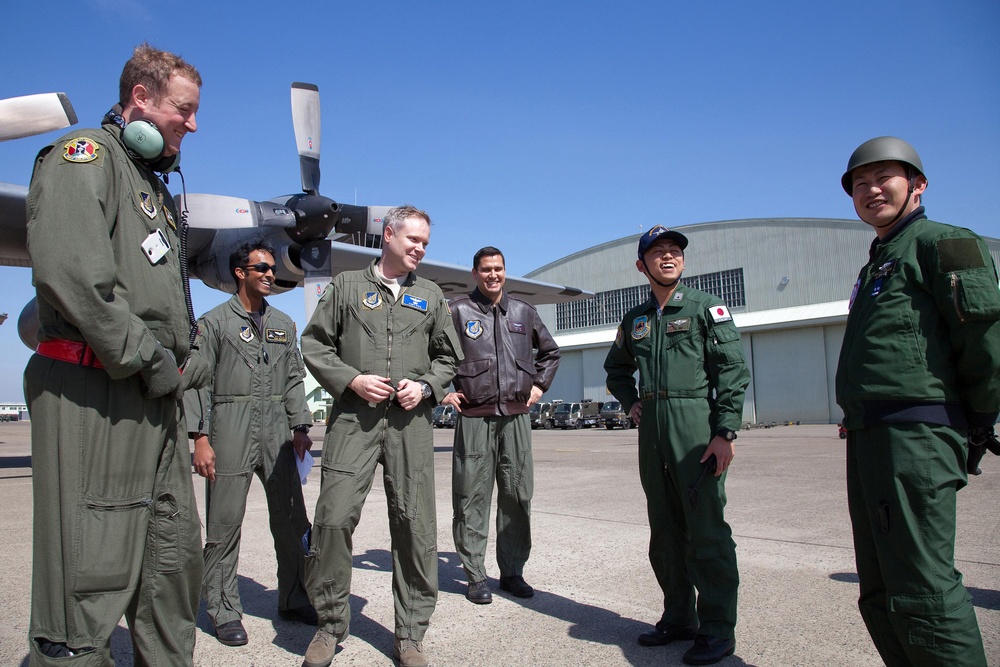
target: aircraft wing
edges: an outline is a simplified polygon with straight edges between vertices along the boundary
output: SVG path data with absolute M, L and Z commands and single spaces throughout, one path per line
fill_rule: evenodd
M 593 296 L 593 293 L 576 288 L 536 281 L 526 278 L 508 275 L 506 279 L 505 288 L 507 293 L 534 305 L 558 303 L 572 301 Z M 417 274 L 436 283 L 449 298 L 469 293 L 475 288 L 475 282 L 471 273 L 471 267 L 466 267 L 424 259 L 417 270 Z M 330 246 L 330 263 L 332 275 L 348 270 L 358 270 L 367 267 L 373 259 L 380 256 L 380 251 L 344 243 L 332 242 Z

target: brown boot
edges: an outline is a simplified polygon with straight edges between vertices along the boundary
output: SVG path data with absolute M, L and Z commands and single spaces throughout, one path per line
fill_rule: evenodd
M 395 640 L 395 656 L 399 663 L 399 667 L 427 667 L 429 663 L 422 646 L 422 642 L 407 638 L 401 639 L 397 637 Z

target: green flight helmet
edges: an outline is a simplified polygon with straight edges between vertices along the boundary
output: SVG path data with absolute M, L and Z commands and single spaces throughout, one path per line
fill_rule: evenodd
M 841 180 L 843 188 L 848 195 L 852 195 L 851 173 L 855 168 L 876 162 L 887 161 L 895 161 L 900 162 L 911 167 L 926 178 L 919 155 L 909 143 L 899 138 L 890 136 L 884 136 L 871 139 L 860 145 L 852 154 Z

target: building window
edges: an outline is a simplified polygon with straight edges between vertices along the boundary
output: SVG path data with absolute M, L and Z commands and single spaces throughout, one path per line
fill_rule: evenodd
M 592 299 L 556 304 L 556 330 L 561 331 L 608 326 L 618 326 L 627 311 L 649 299 L 650 289 L 648 284 L 596 293 Z M 743 268 L 685 277 L 680 280 L 685 286 L 701 290 L 720 297 L 730 309 L 739 309 L 746 306 L 745 298 Z

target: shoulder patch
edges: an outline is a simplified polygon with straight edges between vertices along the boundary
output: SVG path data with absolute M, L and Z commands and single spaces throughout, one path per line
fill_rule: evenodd
M 614 343 L 620 349 L 622 348 L 623 338 L 624 338 L 622 326 L 620 324 L 617 329 L 616 336 Z
M 936 241 L 937 248 L 940 260 L 941 271 L 946 273 L 968 269 L 980 268 L 985 266 L 984 260 L 977 239 L 973 238 L 949 238 Z
M 728 309 L 724 304 L 711 306 L 708 311 L 714 323 L 717 324 L 732 321 L 732 317 Z
M 70 140 L 64 146 L 63 158 L 67 161 L 77 163 L 86 163 L 91 162 L 97 159 L 100 146 L 93 140 L 87 137 L 81 136 Z

